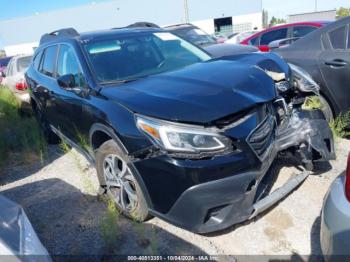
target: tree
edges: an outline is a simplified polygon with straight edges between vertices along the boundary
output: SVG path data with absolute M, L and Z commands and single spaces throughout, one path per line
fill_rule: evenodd
M 282 24 L 286 23 L 286 20 L 285 19 L 277 18 L 273 16 L 270 21 L 269 25 L 270 27 L 274 26 L 278 24 Z
M 268 14 L 267 10 L 263 10 L 262 13 L 262 24 L 263 28 L 267 28 L 268 26 Z
M 341 7 L 337 9 L 336 14 L 336 18 L 338 19 L 348 16 L 350 16 L 350 8 L 347 8 Z

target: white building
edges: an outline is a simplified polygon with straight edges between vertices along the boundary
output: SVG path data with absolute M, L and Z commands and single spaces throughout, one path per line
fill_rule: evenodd
M 293 14 L 288 16 L 288 22 L 291 23 L 299 22 L 314 21 L 331 20 L 335 20 L 336 16 L 336 10 L 334 9 L 335 10 L 320 11 L 307 13 Z
M 0 21 L 0 41 L 8 52 L 15 53 L 22 53 L 29 48 L 33 48 L 32 43 L 38 42 L 41 36 L 45 33 L 51 32 L 61 28 L 73 27 L 80 32 L 120 27 L 139 21 L 146 21 L 155 23 L 159 25 L 179 24 L 185 21 L 184 0 L 150 0 L 146 1 L 132 0 L 112 0 L 104 2 L 94 3 L 77 7 L 54 11 L 2 21 Z M 235 0 L 188 0 L 189 21 L 192 22 L 211 34 L 217 31 L 226 33 L 239 31 L 250 30 L 254 28 L 261 29 L 262 20 L 261 15 L 261 0 L 250 0 L 248 4 L 239 6 Z
M 26 54 L 30 55 L 34 53 L 35 49 L 37 48 L 39 43 L 37 42 L 31 42 L 33 43 L 28 43 L 22 44 L 5 46 L 4 49 L 6 56 L 13 56 L 22 54 Z
M 231 33 L 241 32 L 245 31 L 260 30 L 262 29 L 262 12 L 257 12 L 255 13 L 247 14 L 234 16 L 230 17 L 214 18 L 203 20 L 195 21 L 191 21 L 192 24 L 194 24 L 202 29 L 206 32 L 210 34 L 218 33 L 218 32 L 226 34 Z

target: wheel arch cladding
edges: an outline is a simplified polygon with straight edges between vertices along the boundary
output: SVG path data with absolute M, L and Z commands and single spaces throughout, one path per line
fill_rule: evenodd
M 124 154 L 129 155 L 127 150 L 113 129 L 103 124 L 98 123 L 100 124 L 94 124 L 91 128 L 89 138 L 90 136 L 90 143 L 94 151 L 98 150 L 99 146 L 100 146 L 105 142 L 109 140 L 113 140 L 116 144 L 122 151 Z M 142 178 L 140 174 L 132 162 L 131 161 L 127 164 L 131 170 L 141 189 L 146 201 L 149 208 L 153 208 L 153 205 L 147 189 Z

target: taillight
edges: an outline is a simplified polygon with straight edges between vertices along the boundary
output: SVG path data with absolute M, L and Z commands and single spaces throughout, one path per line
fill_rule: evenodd
M 349 153 L 347 161 L 346 180 L 345 178 L 345 194 L 349 202 L 350 202 L 350 153 Z
M 26 81 L 23 79 L 22 79 L 16 83 L 16 89 L 22 91 L 28 88 Z

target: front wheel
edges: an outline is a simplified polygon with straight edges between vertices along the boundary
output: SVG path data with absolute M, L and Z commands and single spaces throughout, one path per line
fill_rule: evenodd
M 125 154 L 113 140 L 108 140 L 99 147 L 96 154 L 96 165 L 98 177 L 100 184 L 105 190 L 105 194 L 115 203 L 118 210 L 126 216 L 140 222 L 144 221 L 149 217 L 147 204 L 142 191 L 133 173 L 129 167 L 130 162 L 127 155 Z

